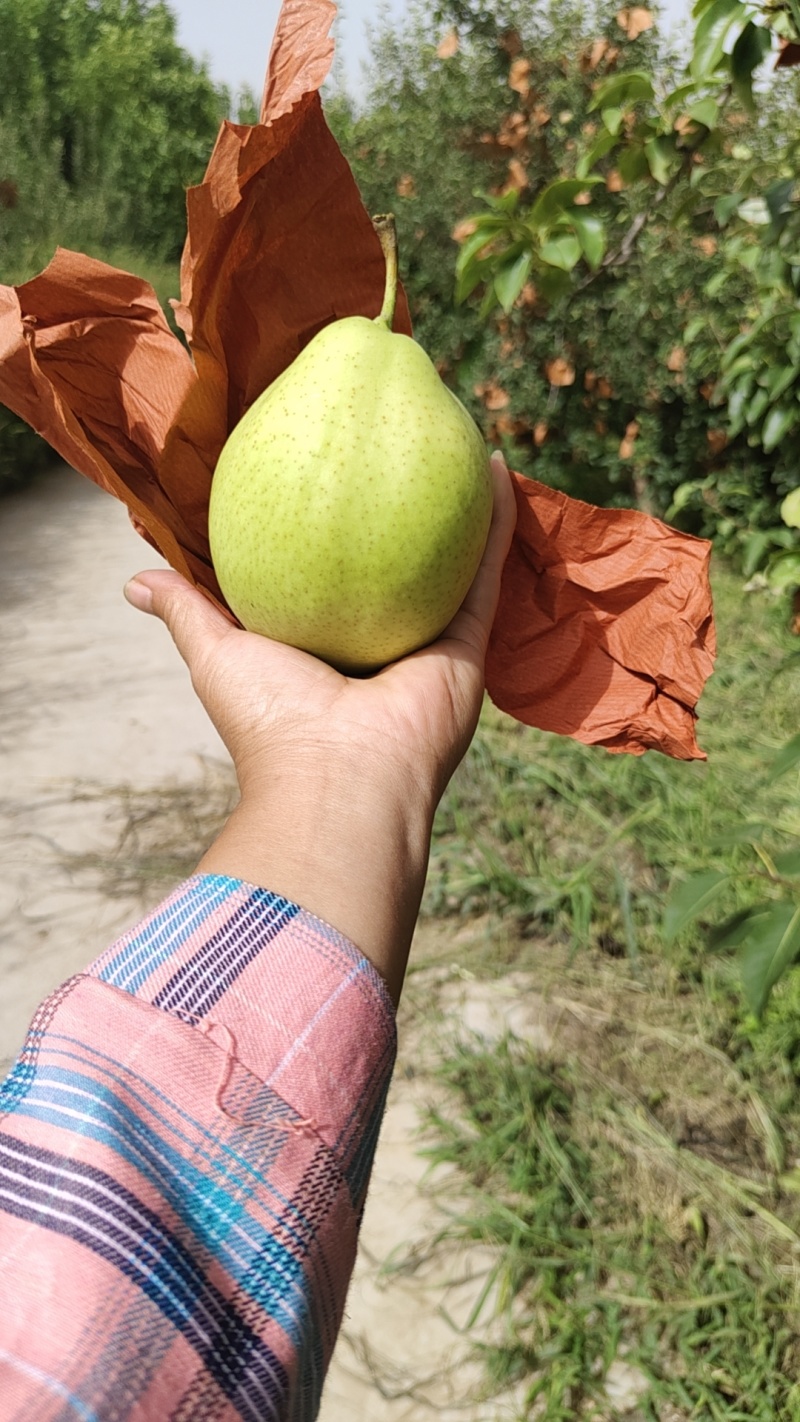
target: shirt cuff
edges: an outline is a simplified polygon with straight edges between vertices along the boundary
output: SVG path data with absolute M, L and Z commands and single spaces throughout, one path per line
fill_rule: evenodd
M 328 1147 L 347 1181 L 354 1209 L 360 1211 L 396 1052 L 395 1010 L 381 976 L 350 940 L 296 904 L 259 887 L 227 876 L 197 875 L 188 880 L 90 966 L 89 975 L 175 1017 L 205 1034 L 221 1049 L 220 1108 L 247 1125 L 247 1102 L 232 1099 L 226 1067 L 239 1063 L 286 1104 L 293 1127 L 315 1133 Z

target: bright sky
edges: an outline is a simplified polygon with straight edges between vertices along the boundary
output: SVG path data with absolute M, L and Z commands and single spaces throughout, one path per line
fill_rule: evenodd
M 169 6 L 178 19 L 180 43 L 191 52 L 207 59 L 213 77 L 236 90 L 242 82 L 248 84 L 259 99 L 261 93 L 273 34 L 280 8 L 280 0 L 168 0 Z M 370 16 L 374 19 L 379 7 L 374 0 L 344 0 L 339 6 L 340 40 L 339 46 L 350 88 L 357 93 L 360 87 L 361 62 L 367 57 L 365 22 Z M 389 13 L 399 14 L 405 10 L 404 0 L 389 0 Z
M 213 77 L 235 91 L 243 83 L 249 84 L 258 99 L 261 93 L 268 56 L 281 0 L 169 0 L 170 7 L 178 18 L 180 42 L 191 52 L 207 59 Z M 340 5 L 340 51 L 351 91 L 359 93 L 361 65 L 366 56 L 365 21 L 379 10 L 376 0 L 344 0 Z M 683 27 L 688 16 L 690 0 L 664 0 L 665 28 Z M 405 0 L 387 0 L 389 12 L 399 15 L 406 10 Z

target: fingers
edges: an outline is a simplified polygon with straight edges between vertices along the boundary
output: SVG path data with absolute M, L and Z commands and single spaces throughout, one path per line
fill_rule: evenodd
M 154 614 L 165 623 L 181 655 L 191 670 L 202 656 L 231 631 L 231 624 L 219 610 L 201 593 L 176 572 L 165 570 L 154 570 L 137 574 L 125 587 L 124 596 L 137 609 Z
M 478 624 L 486 646 L 498 605 L 502 572 L 512 541 L 517 515 L 514 487 L 502 454 L 495 452 L 491 459 L 494 490 L 493 516 L 487 541 L 480 567 L 460 611 L 449 630 L 451 635 L 460 635 L 462 619 Z
M 496 594 L 492 614 L 493 619 L 496 608 L 503 568 L 510 549 L 517 520 L 517 507 L 513 482 L 503 455 L 498 451 L 492 454 L 491 461 L 494 489 L 493 517 L 479 575 L 488 568 L 488 576 L 496 585 Z

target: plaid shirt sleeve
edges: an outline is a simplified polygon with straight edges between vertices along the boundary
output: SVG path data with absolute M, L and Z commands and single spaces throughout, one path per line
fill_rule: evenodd
M 4 1422 L 267 1422 L 315 1418 L 354 1260 L 358 1227 L 395 1054 L 395 1015 L 381 978 L 350 942 L 295 904 L 236 879 L 197 875 L 41 1006 L 0 1098 L 0 1418 Z

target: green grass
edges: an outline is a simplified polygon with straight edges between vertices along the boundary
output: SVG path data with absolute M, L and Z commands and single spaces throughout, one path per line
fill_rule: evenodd
M 497 1264 L 470 1321 L 479 1330 L 494 1312 L 492 1345 L 480 1344 L 491 1390 L 524 1380 L 527 1409 L 542 1422 L 611 1416 L 602 1380 L 617 1357 L 641 1370 L 650 1384 L 635 1416 L 655 1422 L 696 1418 L 775 1421 L 800 1417 L 800 1290 L 794 1229 L 771 1210 L 779 1194 L 676 1144 L 655 1118 L 613 1079 L 604 1080 L 577 1060 L 547 1061 L 518 1043 L 507 1041 L 491 1052 L 463 1048 L 441 1069 L 455 1109 L 431 1115 L 439 1142 L 429 1151 L 434 1160 L 455 1163 L 472 1183 L 472 1205 L 447 1225 L 447 1236 L 479 1241 L 497 1250 Z

